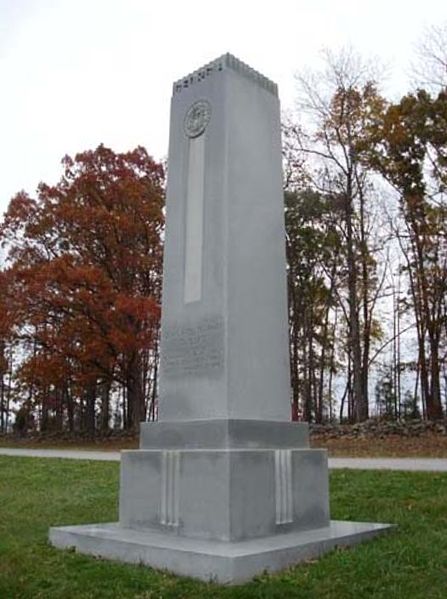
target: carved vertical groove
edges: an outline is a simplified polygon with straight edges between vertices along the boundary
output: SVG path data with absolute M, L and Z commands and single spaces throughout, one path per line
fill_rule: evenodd
M 189 156 L 186 207 L 185 256 L 184 302 L 188 303 L 202 300 L 202 271 L 203 235 L 204 188 L 205 152 L 205 136 L 202 135 L 194 139 L 189 139 Z
M 292 484 L 291 450 L 286 448 L 285 450 L 275 450 L 275 493 L 276 515 L 276 524 L 283 524 L 293 522 L 293 507 Z
M 161 496 L 160 523 L 164 525 L 176 527 L 179 523 L 179 487 L 180 465 L 180 451 L 162 451 L 161 474 Z

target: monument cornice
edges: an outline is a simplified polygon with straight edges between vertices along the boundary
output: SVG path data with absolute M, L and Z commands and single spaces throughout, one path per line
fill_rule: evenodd
M 173 85 L 173 94 L 181 93 L 184 90 L 204 80 L 214 74 L 219 73 L 227 69 L 230 69 L 252 80 L 275 96 L 278 96 L 278 88 L 275 83 L 230 53 L 226 53 L 218 58 L 176 81 Z

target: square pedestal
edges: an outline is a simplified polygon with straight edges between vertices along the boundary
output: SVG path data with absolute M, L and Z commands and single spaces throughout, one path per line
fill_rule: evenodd
M 120 491 L 120 524 L 126 528 L 159 530 L 167 534 L 224 541 L 237 541 L 291 531 L 325 527 L 329 522 L 327 458 L 325 450 L 297 449 L 197 449 L 193 450 L 143 450 L 122 452 Z

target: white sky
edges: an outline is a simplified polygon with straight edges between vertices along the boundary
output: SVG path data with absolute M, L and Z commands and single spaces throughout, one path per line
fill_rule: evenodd
M 209 0 L 0 0 L 0 214 L 4 211 L 10 198 L 22 188 L 32 194 L 39 180 L 54 184 L 61 174 L 60 161 L 63 155 L 94 148 L 102 142 L 116 151 L 130 150 L 141 143 L 156 158 L 163 158 L 167 152 L 169 105 L 172 82 L 228 51 L 278 83 L 283 107 L 292 107 L 295 95 L 294 73 L 299 69 L 317 67 L 322 47 L 335 49 L 350 44 L 366 58 L 376 56 L 390 67 L 388 84 L 391 94 L 404 93 L 409 86 L 407 75 L 415 44 L 428 26 L 447 21 L 446 0 L 415 2 L 408 0 L 237 0 L 214 1 Z

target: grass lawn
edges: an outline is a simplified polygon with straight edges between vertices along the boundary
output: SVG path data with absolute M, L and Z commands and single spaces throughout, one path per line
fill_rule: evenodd
M 176 598 L 261 598 L 270 599 L 307 598 L 356 598 L 382 597 L 387 599 L 410 598 L 447 598 L 447 474 L 358 471 L 338 471 L 331 474 L 332 517 L 338 519 L 391 522 L 398 524 L 398 529 L 382 537 L 351 549 L 333 551 L 318 561 L 299 566 L 277 575 L 259 577 L 254 582 L 236 587 L 220 587 L 179 578 L 139 566 L 132 566 L 103 561 L 50 547 L 47 542 L 48 526 L 117 520 L 118 463 L 7 457 L 0 456 L 0 599 L 105 598 L 163 599 Z

